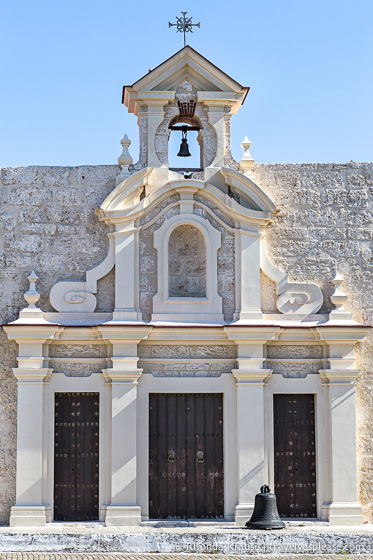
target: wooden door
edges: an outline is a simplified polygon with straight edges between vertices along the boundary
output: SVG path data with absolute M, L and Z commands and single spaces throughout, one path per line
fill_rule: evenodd
M 223 433 L 223 401 L 222 394 L 150 394 L 149 399 L 150 412 L 149 417 L 149 517 L 155 519 L 212 519 L 224 517 Z
M 83 521 L 98 520 L 99 514 L 98 506 L 99 474 L 99 393 L 55 393 L 55 449 L 54 472 L 54 520 L 63 521 Z
M 314 395 L 310 394 L 280 394 L 274 396 L 274 473 L 275 491 L 280 517 L 316 517 L 316 464 L 315 441 L 315 418 Z

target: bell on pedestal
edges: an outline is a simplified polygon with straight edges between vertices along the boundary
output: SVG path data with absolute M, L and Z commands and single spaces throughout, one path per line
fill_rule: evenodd
M 189 147 L 187 141 L 187 133 L 186 129 L 183 128 L 182 133 L 182 138 L 179 153 L 176 155 L 179 157 L 190 157 L 191 155 L 189 151 Z
M 246 523 L 246 527 L 252 529 L 281 529 L 285 527 L 285 523 L 280 519 L 277 507 L 276 496 L 270 492 L 270 489 L 266 484 L 260 488 L 260 493 L 255 496 L 255 504 L 253 513 L 251 519 Z

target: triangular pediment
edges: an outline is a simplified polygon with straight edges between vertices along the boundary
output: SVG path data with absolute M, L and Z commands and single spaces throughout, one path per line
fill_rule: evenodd
M 218 84 L 207 77 L 200 72 L 192 65 L 188 63 L 184 63 L 181 67 L 161 81 L 152 87 L 152 91 L 171 91 L 176 89 L 182 82 L 186 81 L 192 84 L 197 90 L 206 91 L 223 91 L 224 84 Z
M 125 86 L 123 93 L 123 101 L 128 108 L 132 111 L 131 99 L 136 102 L 139 99 L 148 97 L 156 92 L 174 92 L 179 85 L 186 80 L 193 85 L 200 92 L 207 92 L 211 93 L 216 92 L 220 94 L 225 93 L 229 99 L 233 99 L 242 103 L 244 100 L 249 88 L 243 86 L 204 57 L 190 46 L 186 46 L 154 69 L 150 71 L 131 86 Z

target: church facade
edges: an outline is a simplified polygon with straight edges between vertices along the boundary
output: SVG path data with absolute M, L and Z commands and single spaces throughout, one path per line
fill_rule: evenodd
M 276 494 L 282 518 L 318 519 L 341 525 L 359 525 L 370 516 L 369 472 L 364 474 L 367 452 L 359 455 L 359 423 L 368 406 L 356 397 L 369 335 L 368 317 L 351 306 L 342 272 L 359 274 L 359 265 L 349 261 L 355 246 L 349 239 L 333 248 L 335 256 L 327 268 L 317 253 L 329 237 L 307 245 L 311 231 L 327 229 L 319 220 L 333 220 L 327 201 L 312 213 L 318 203 L 317 193 L 311 198 L 323 171 L 315 166 L 301 188 L 302 172 L 296 166 L 284 169 L 281 189 L 274 170 L 255 165 L 247 138 L 243 143 L 243 158 L 237 163 L 230 153 L 230 123 L 249 91 L 188 46 L 123 90 L 123 104 L 139 118 L 140 160 L 134 164 L 129 152 L 130 139 L 123 137 L 119 168 L 108 169 L 101 185 L 106 195 L 95 201 L 95 168 L 81 168 L 79 178 L 88 188 L 74 189 L 74 170 L 49 172 L 43 187 L 56 187 L 55 198 L 67 213 L 48 215 L 50 230 L 37 229 L 41 210 L 31 196 L 21 216 L 35 228 L 18 230 L 33 269 L 24 293 L 28 306 L 4 326 L 4 349 L 11 343 L 18 362 L 4 361 L 4 369 L 17 380 L 16 452 L 14 458 L 16 487 L 10 514 L 10 526 L 41 526 L 54 521 L 104 521 L 107 526 L 136 525 L 148 519 L 224 519 L 242 526 L 251 516 L 256 492 L 266 482 Z M 172 131 L 196 131 L 200 153 L 200 168 L 169 167 L 169 141 Z M 61 251 L 67 261 L 76 260 L 74 268 L 62 268 L 52 276 L 53 259 L 41 258 L 42 250 L 27 251 L 42 231 L 51 236 L 51 254 Z M 329 191 L 342 192 L 343 181 L 359 176 L 368 178 L 363 190 L 368 189 L 372 168 L 327 169 L 324 176 L 335 179 Z M 297 196 L 303 196 L 295 229 L 300 243 L 293 251 L 283 230 L 284 216 Z M 95 217 L 90 215 L 90 239 L 81 238 L 75 205 L 81 213 L 96 207 Z M 61 250 L 63 226 L 76 228 Z M 362 387 L 369 387 L 369 365 L 363 364 Z M 9 180 L 9 197 L 20 188 Z M 338 234 L 338 223 L 327 228 Z M 84 266 L 94 255 L 95 266 Z M 289 182 L 288 199 L 283 195 Z

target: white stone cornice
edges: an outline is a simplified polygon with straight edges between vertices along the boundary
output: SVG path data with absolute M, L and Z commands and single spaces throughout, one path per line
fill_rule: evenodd
M 51 376 L 53 372 L 53 369 L 47 368 L 13 368 L 12 370 L 19 383 L 25 384 L 34 383 L 40 383 L 48 381 Z
M 269 378 L 272 374 L 272 370 L 268 369 L 248 370 L 242 369 L 233 369 L 232 374 L 235 379 L 237 384 L 241 384 L 243 383 L 247 384 L 260 385 L 264 385 Z

